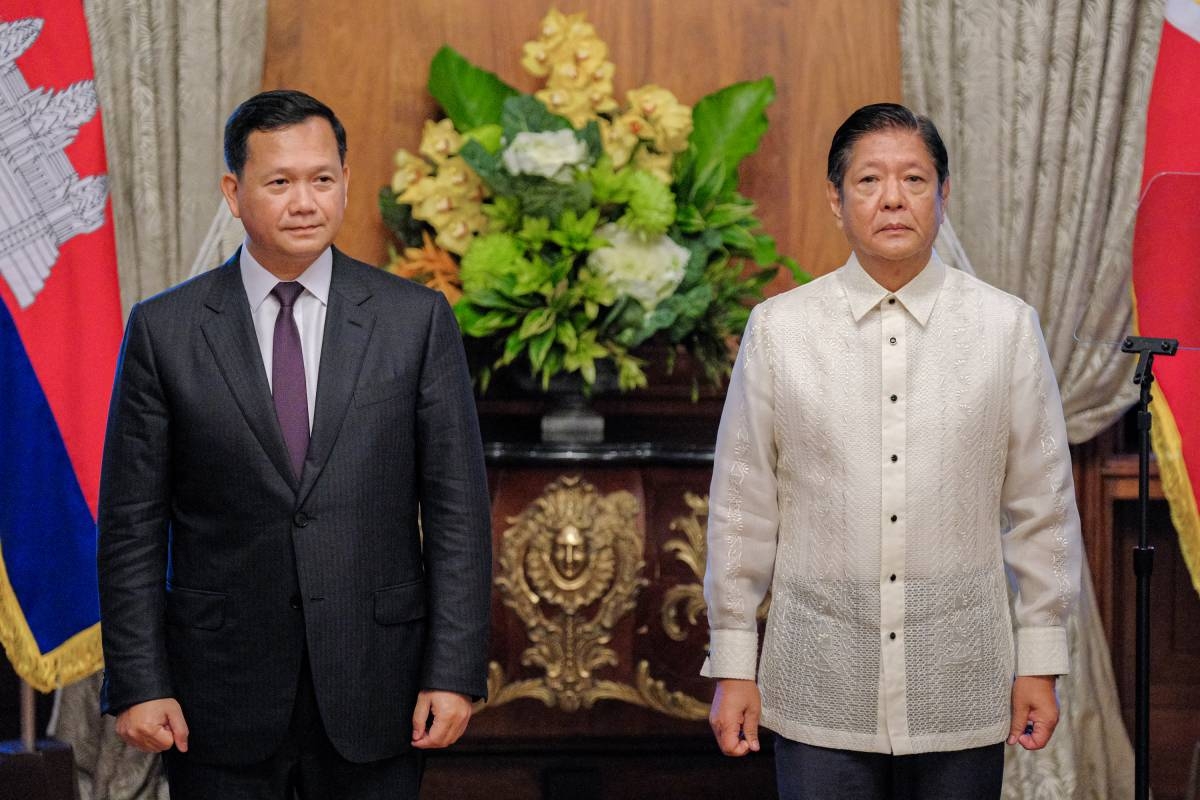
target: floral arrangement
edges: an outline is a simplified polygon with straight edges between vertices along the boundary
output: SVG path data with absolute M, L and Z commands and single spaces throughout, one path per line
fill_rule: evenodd
M 452 303 L 464 336 L 479 341 L 477 376 L 485 390 L 494 370 L 522 369 L 546 386 L 558 374 L 578 375 L 586 392 L 595 388 L 598 367 L 614 371 L 622 391 L 646 386 L 647 380 L 637 348 L 654 337 L 669 343 L 671 358 L 681 349 L 692 355 L 704 380 L 719 386 L 731 369 L 731 341 L 743 331 L 750 307 L 783 264 L 800 283 L 807 278 L 761 229 L 751 202 L 737 192 L 738 164 L 756 149 L 768 126 L 764 111 L 775 96 L 771 78 L 732 85 L 686 107 L 667 89 L 652 84 L 628 92 L 624 106 L 615 99 L 607 47 L 584 17 L 551 11 L 542 22 L 541 35 L 524 46 L 523 67 L 546 82 L 534 95 L 523 94 L 445 46 L 433 58 L 428 86 L 447 118 L 426 122 L 418 154 L 398 150 L 392 184 L 379 192 L 384 221 L 400 243 L 387 269 L 442 290 Z

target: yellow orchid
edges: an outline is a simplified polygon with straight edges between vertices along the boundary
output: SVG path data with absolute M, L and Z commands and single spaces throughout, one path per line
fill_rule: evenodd
M 630 107 L 630 113 L 637 113 L 650 124 L 650 136 L 643 133 L 639 134 L 642 138 L 651 140 L 658 151 L 664 153 L 677 153 L 686 150 L 688 137 L 692 129 L 691 108 L 678 102 L 677 98 L 667 89 L 652 84 L 628 92 L 627 97 Z
M 476 234 L 488 230 L 490 219 L 482 213 L 481 206 L 477 204 L 472 207 L 464 206 L 451 216 L 443 226 L 437 229 L 436 243 L 444 249 L 457 255 L 462 256 L 468 249 Z
M 535 97 L 540 101 L 553 113 L 566 118 L 576 127 L 582 127 L 587 121 L 595 116 L 591 100 L 587 92 L 562 88 L 547 88 L 536 92 Z
M 637 134 L 630 128 L 628 116 L 621 116 L 611 122 L 601 117 L 599 124 L 603 149 L 612 161 L 614 169 L 620 169 L 628 163 L 639 141 Z
M 633 159 L 633 165 L 639 169 L 649 173 L 664 183 L 669 185 L 672 180 L 671 169 L 675 155 L 668 153 L 656 153 L 644 148 L 637 151 Z
M 419 149 L 420 153 L 439 165 L 457 154 L 463 143 L 463 138 L 454 127 L 452 120 L 447 118 L 437 122 L 428 119 L 424 125 L 422 139 Z
M 401 148 L 396 153 L 394 158 L 396 167 L 391 184 L 392 191 L 398 194 L 403 193 L 406 189 L 431 173 L 432 169 L 427 161 Z

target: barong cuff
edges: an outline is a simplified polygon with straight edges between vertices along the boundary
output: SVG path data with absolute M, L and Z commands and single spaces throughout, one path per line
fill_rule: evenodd
M 1016 660 L 1018 676 L 1049 675 L 1061 675 L 1069 672 L 1069 659 L 1066 627 L 1023 627 L 1016 630 Z
M 755 680 L 758 650 L 757 630 L 713 630 L 710 634 L 710 653 L 701 670 L 701 675 L 707 677 Z

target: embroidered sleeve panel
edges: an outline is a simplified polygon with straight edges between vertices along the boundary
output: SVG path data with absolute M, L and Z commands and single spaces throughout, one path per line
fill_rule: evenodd
M 770 341 L 770 301 L 755 308 L 746 329 L 730 382 L 718 436 L 711 489 L 708 528 L 708 562 L 705 580 L 705 594 L 714 647 L 720 631 L 746 631 L 756 640 L 757 624 L 754 613 L 767 591 L 773 568 L 779 513 L 776 489 L 772 355 Z
M 1081 542 L 1064 418 L 1057 384 L 1033 309 L 1026 306 L 1021 317 L 1013 370 L 1010 444 L 1002 503 L 1012 528 L 1004 535 L 1004 561 L 1016 580 L 1015 622 L 1018 630 L 1018 669 L 1021 674 L 1049 674 L 1027 670 L 1041 668 L 1027 664 L 1020 644 L 1024 628 L 1062 629 L 1065 647 L 1065 621 L 1078 593 L 1081 559 Z M 1042 649 L 1030 649 L 1030 657 L 1040 662 Z M 1067 666 L 1063 663 L 1053 674 L 1061 674 Z

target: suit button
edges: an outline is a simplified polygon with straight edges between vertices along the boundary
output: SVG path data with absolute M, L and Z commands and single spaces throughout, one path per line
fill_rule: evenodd
M 294 524 L 298 527 L 303 528 L 307 526 L 310 518 L 303 512 L 297 512 L 294 517 Z
M 294 595 L 289 599 L 289 603 L 292 609 L 298 610 L 302 608 L 302 603 L 300 595 Z

